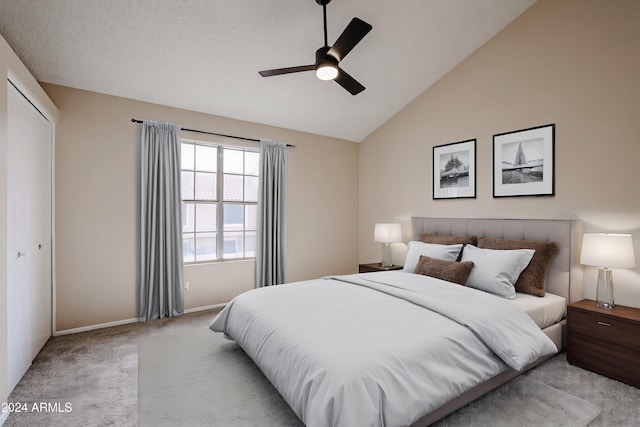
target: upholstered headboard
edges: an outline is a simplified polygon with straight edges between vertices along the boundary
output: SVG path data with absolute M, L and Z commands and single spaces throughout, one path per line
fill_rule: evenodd
M 582 268 L 579 262 L 579 252 L 582 236 L 582 222 L 578 220 L 503 219 L 447 218 L 412 217 L 412 240 L 419 240 L 420 234 L 425 233 L 448 235 L 476 235 L 480 237 L 502 238 L 515 240 L 554 241 L 560 249 L 550 264 L 547 274 L 545 287 L 548 292 L 565 297 L 569 303 L 583 299 Z

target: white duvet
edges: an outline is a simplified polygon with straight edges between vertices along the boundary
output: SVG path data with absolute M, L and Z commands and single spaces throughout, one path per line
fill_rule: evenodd
M 307 426 L 408 426 L 436 408 L 476 385 L 510 367 L 519 370 L 540 357 L 558 352 L 555 345 L 522 310 L 495 296 L 476 290 L 425 276 L 401 272 L 376 272 L 313 280 L 253 290 L 238 296 L 211 322 L 210 328 L 236 341 L 254 361 Z

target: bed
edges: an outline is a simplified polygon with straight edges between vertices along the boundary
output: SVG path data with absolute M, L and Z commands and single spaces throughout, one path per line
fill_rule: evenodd
M 424 236 L 470 236 L 517 241 L 555 242 L 558 250 L 546 269 L 545 297 L 520 294 L 505 298 L 468 286 L 461 286 L 429 276 L 397 271 L 336 276 L 249 291 L 233 300 L 211 323 L 210 328 L 236 341 L 254 361 L 306 426 L 422 426 L 430 424 L 498 386 L 551 357 L 564 347 L 565 304 L 582 297 L 580 268 L 575 251 L 581 236 L 581 222 L 576 220 L 454 219 L 415 217 L 412 221 L 412 241 L 418 241 Z M 455 245 L 441 245 L 449 252 Z M 441 249 L 438 244 L 426 244 L 431 248 Z M 483 271 L 476 258 L 476 271 Z M 450 256 L 467 256 L 463 251 Z

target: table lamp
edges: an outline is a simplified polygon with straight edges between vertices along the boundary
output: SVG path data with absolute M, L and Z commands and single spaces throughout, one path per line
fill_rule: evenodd
M 584 234 L 583 238 L 580 264 L 599 267 L 598 274 L 596 297 L 596 306 L 603 308 L 611 309 L 615 308 L 612 274 L 611 268 L 635 268 L 635 258 L 631 234 L 616 234 L 596 233 L 594 234 Z
M 374 242 L 383 243 L 381 267 L 391 267 L 392 265 L 391 259 L 390 244 L 402 241 L 401 226 L 399 223 L 375 223 L 374 238 Z

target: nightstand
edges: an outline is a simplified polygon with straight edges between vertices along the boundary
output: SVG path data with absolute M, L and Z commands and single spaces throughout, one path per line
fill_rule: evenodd
M 383 267 L 382 268 L 381 263 L 371 263 L 367 264 L 360 264 L 359 267 L 359 273 L 376 272 L 385 271 L 400 270 L 404 267 L 403 266 L 395 265 L 393 265 L 389 267 Z
M 567 317 L 568 331 L 567 359 L 569 363 L 598 373 L 640 388 L 640 309 L 616 305 L 613 310 L 596 307 L 595 301 L 589 300 L 582 300 L 568 305 Z

